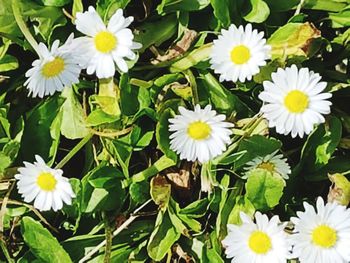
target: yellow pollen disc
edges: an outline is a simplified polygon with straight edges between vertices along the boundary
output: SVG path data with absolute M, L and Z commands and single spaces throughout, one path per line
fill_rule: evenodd
M 55 59 L 49 62 L 47 62 L 44 66 L 43 64 L 42 72 L 43 76 L 47 78 L 49 78 L 54 77 L 58 75 L 64 70 L 65 64 L 63 59 L 59 57 L 56 57 Z
M 244 45 L 239 45 L 235 47 L 234 47 L 231 52 L 231 60 L 234 64 L 238 64 L 239 65 L 244 64 L 248 62 L 251 56 L 249 48 L 248 48 Z
M 57 181 L 53 175 L 51 173 L 47 172 L 42 172 L 37 178 L 37 184 L 41 190 L 48 191 L 52 191 L 55 189 L 57 182 Z
M 298 90 L 291 90 L 287 95 L 284 100 L 284 104 L 290 112 L 295 113 L 300 113 L 304 112 L 307 108 L 309 104 L 309 99 L 307 95 L 303 92 Z
M 274 172 L 275 170 L 275 165 L 273 163 L 269 162 L 264 162 L 260 163 L 257 167 L 258 168 L 264 169 L 270 172 Z
M 314 244 L 319 246 L 323 248 L 329 248 L 333 247 L 336 243 L 337 239 L 337 232 L 332 228 L 326 225 L 321 225 L 317 227 L 312 231 L 312 241 Z
M 104 53 L 108 53 L 115 49 L 117 45 L 117 39 L 112 33 L 105 31 L 101 31 L 103 32 L 99 32 L 94 38 L 94 41 L 96 49 L 101 52 Z
M 271 250 L 272 246 L 270 237 L 265 233 L 261 231 L 254 231 L 251 235 L 249 239 L 249 246 L 251 250 L 257 254 L 265 254 L 269 251 Z
M 203 140 L 209 137 L 211 133 L 211 128 L 207 123 L 200 121 L 197 121 L 190 123 L 188 127 L 187 132 L 190 137 L 195 140 Z

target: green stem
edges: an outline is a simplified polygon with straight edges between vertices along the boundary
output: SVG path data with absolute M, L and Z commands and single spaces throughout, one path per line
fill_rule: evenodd
M 80 149 L 92 138 L 93 134 L 90 133 L 87 135 L 71 150 L 70 151 L 55 167 L 55 169 L 59 169 L 63 167 Z
M 33 48 L 38 55 L 40 57 L 41 57 L 38 44 L 30 32 L 27 26 L 22 17 L 19 5 L 20 1 L 16 0 L 12 0 L 12 8 L 14 16 L 18 26 L 27 40 Z
M 106 212 L 102 212 L 103 220 L 104 220 L 105 234 L 106 242 L 104 259 L 103 263 L 109 263 L 111 258 L 112 242 L 112 231 L 108 217 L 106 214 Z
M 198 92 L 197 85 L 195 77 L 190 69 L 189 69 L 184 72 L 184 73 L 190 84 L 192 90 L 193 102 L 194 106 L 198 104 L 199 102 L 199 97 Z

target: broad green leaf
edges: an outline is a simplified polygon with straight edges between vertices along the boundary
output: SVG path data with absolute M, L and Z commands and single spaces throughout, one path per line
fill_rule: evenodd
M 171 115 L 172 111 L 171 109 L 166 109 L 160 116 L 158 124 L 157 122 L 156 131 L 156 138 L 158 145 L 160 149 L 166 156 L 170 158 L 176 162 L 178 157 L 177 158 L 177 154 L 174 151 L 170 149 L 170 141 L 169 136 L 170 136 L 168 119 L 171 118 L 172 114 Z
M 255 211 L 255 207 L 254 206 L 249 200 L 247 197 L 239 196 L 238 196 L 236 200 L 236 202 L 229 216 L 227 224 L 233 224 L 240 225 L 241 223 L 240 212 L 243 212 L 248 215 L 253 216 Z
M 199 83 L 203 83 L 202 84 L 207 91 L 209 96 L 209 100 L 216 110 L 227 115 L 228 116 L 235 115 L 239 117 L 248 117 L 252 113 L 250 109 L 239 99 L 240 98 L 225 88 L 211 73 L 208 72 L 204 74 L 200 74 L 201 79 L 200 79 Z
M 163 216 L 162 212 L 159 212 L 156 221 L 155 227 L 150 237 L 149 242 L 147 246 L 147 250 L 149 255 L 153 260 L 157 261 L 161 261 L 169 251 L 172 245 L 179 239 L 180 235 L 176 230 L 176 228 L 172 225 L 171 221 L 167 212 L 165 212 Z
M 18 61 L 16 57 L 6 54 L 0 60 L 0 72 L 4 72 L 13 70 L 18 68 Z
M 248 177 L 247 181 L 245 185 L 246 191 L 246 196 L 256 209 L 264 211 L 268 210 L 274 207 L 278 204 L 280 199 L 282 195 L 285 184 L 283 178 L 264 169 L 254 169 L 248 173 Z
M 120 116 L 116 116 L 110 115 L 106 113 L 101 109 L 96 109 L 89 114 L 86 120 L 87 127 L 88 126 L 96 126 L 107 123 L 112 123 L 118 121 L 120 118 Z
M 177 11 L 193 11 L 200 10 L 204 8 L 210 4 L 210 0 L 185 0 L 181 1 L 175 0 L 162 0 L 162 2 L 157 6 L 157 10 L 159 14 L 167 13 Z
M 122 8 L 120 9 L 125 9 L 125 8 L 131 0 L 117 0 L 119 1 L 111 0 L 97 0 L 96 7 L 97 12 L 103 17 L 105 22 L 115 13 L 117 9 Z
M 50 232 L 41 225 L 41 224 L 30 217 L 23 217 L 21 221 L 21 231 L 25 242 L 35 256 L 37 258 L 44 262 L 73 262 L 69 256 L 56 239 L 56 238 L 52 236 Z
M 129 188 L 130 197 L 135 203 L 140 204 L 146 201 L 150 198 L 150 186 L 148 182 L 147 181 L 144 181 L 140 182 L 136 182 L 131 184 Z
M 94 169 L 87 175 L 82 179 L 82 187 L 81 191 L 82 195 L 82 201 L 81 206 L 82 212 L 87 213 L 94 212 L 100 210 L 117 210 L 123 205 L 123 201 L 125 197 L 125 191 L 122 187 L 121 181 L 124 177 L 120 171 L 114 167 L 108 166 L 99 166 Z
M 339 28 L 346 27 L 350 26 L 350 6 L 348 6 L 348 7 L 344 9 L 337 13 L 329 13 L 329 18 L 331 19 L 333 28 Z
M 58 96 L 53 96 L 45 100 L 32 110 L 28 115 L 25 121 L 25 125 L 21 142 L 20 152 L 19 154 L 22 160 L 31 161 L 37 153 L 39 155 L 45 160 L 48 160 L 54 153 L 49 154 L 51 146 L 53 142 L 52 138 L 50 134 L 50 128 L 52 123 L 59 111 L 61 105 L 64 101 Z
M 170 66 L 170 71 L 174 73 L 179 72 L 185 71 L 185 70 L 190 68 L 196 65 L 200 62 L 206 61 L 209 60 L 210 52 L 211 52 L 212 44 L 208 43 L 190 52 L 188 55 L 172 64 L 171 68 Z
M 324 11 L 337 12 L 341 10 L 346 7 L 348 3 L 347 0 L 316 0 L 318 1 L 312 0 L 305 0 L 302 7 L 303 9 L 324 10 Z M 272 12 L 276 12 L 287 11 L 293 9 L 295 9 L 300 2 L 299 0 L 280 1 L 272 0 L 264 0 L 269 6 Z
M 62 96 L 66 98 L 66 99 L 61 108 L 62 113 L 61 128 L 61 132 L 66 138 L 71 139 L 76 139 L 85 137 L 90 131 L 86 128 L 86 123 L 84 114 L 83 109 L 80 103 L 76 97 L 72 88 L 65 88 L 63 92 L 62 91 Z
M 133 115 L 138 111 L 139 107 L 138 94 L 138 90 L 139 88 L 134 87 L 130 84 L 128 75 L 127 74 L 123 74 L 120 79 L 120 84 L 119 82 L 120 89 L 121 111 L 123 115 L 125 115 L 129 116 Z
M 282 143 L 278 140 L 274 138 L 267 138 L 261 135 L 255 135 L 249 138 L 243 139 L 239 146 L 238 151 L 239 152 L 245 151 L 245 154 L 233 164 L 236 169 L 240 167 L 250 161 L 259 156 L 262 157 L 272 153 L 277 150 L 282 146 Z
M 321 32 L 311 23 L 307 22 L 308 23 L 290 23 L 286 24 L 275 31 L 268 40 L 267 42 L 272 48 L 271 53 L 273 59 L 278 57 L 301 56 L 309 56 L 310 48 L 313 41 L 321 36 Z
M 213 8 L 215 17 L 218 19 L 224 28 L 226 28 L 233 22 L 234 22 L 239 25 L 241 22 L 240 16 L 241 17 L 240 11 L 244 2 L 245 1 L 235 0 L 210 0 L 211 4 Z
M 144 23 L 136 29 L 135 34 L 135 41 L 141 43 L 142 47 L 138 52 L 142 52 L 152 45 L 158 46 L 170 38 L 176 33 L 177 29 L 177 20 L 175 15 L 170 15 L 163 17 L 159 20 L 154 22 Z
M 36 0 L 40 2 L 45 6 L 50 6 L 61 7 L 68 4 L 72 2 L 72 0 Z
M 250 0 L 251 8 L 250 12 L 243 17 L 246 21 L 256 23 L 261 23 L 265 21 L 268 17 L 270 14 L 270 10 L 267 4 L 262 0 Z
M 163 155 L 162 157 L 158 159 L 155 163 L 146 169 L 134 175 L 130 178 L 130 181 L 134 183 L 137 182 L 141 182 L 148 179 L 149 178 L 170 167 L 174 166 L 176 163 L 175 161 Z
M 319 125 L 315 131 L 311 134 L 309 136 L 303 148 L 301 155 L 301 163 L 303 164 L 305 171 L 312 172 L 317 170 L 328 163 L 328 162 L 339 143 L 341 138 L 342 132 L 342 124 L 340 120 L 335 117 L 331 117 L 328 122 L 327 125 L 323 124 Z

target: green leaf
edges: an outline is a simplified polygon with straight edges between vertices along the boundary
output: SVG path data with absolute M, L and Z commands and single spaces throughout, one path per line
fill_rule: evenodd
M 283 178 L 264 169 L 254 169 L 248 173 L 248 177 L 247 181 L 245 185 L 246 191 L 246 196 L 254 206 L 258 210 L 266 211 L 274 207 L 278 204 L 280 199 L 282 195 L 285 184 Z
M 339 28 L 346 27 L 350 26 L 350 6 L 348 6 L 348 7 L 344 9 L 337 13 L 329 13 L 329 18 L 331 19 L 333 28 Z
M 201 82 L 207 91 L 209 95 L 210 100 L 216 110 L 227 115 L 228 116 L 232 115 L 236 115 L 240 118 L 241 117 L 247 117 L 253 112 L 239 99 L 240 98 L 228 90 L 222 85 L 220 83 L 211 73 L 208 72 L 204 74 L 200 74 L 201 78 Z
M 157 10 L 159 14 L 167 13 L 171 12 L 180 11 L 195 11 L 200 10 L 204 8 L 210 4 L 210 0 L 185 0 L 181 1 L 175 0 L 162 0 L 162 2 L 157 6 Z
M 81 191 L 82 195 L 81 208 L 82 212 L 89 213 L 94 212 L 100 210 L 117 210 L 123 205 L 123 201 L 125 197 L 125 191 L 122 187 L 122 180 L 124 177 L 120 171 L 114 167 L 106 166 L 99 166 L 94 169 L 82 179 L 82 187 Z
M 340 141 L 342 134 L 342 125 L 341 121 L 337 118 L 332 116 L 328 121 L 327 125 L 323 124 L 319 125 L 315 131 L 311 134 L 309 136 L 303 148 L 301 155 L 301 162 L 303 166 L 306 171 L 311 172 L 315 171 L 327 164 Z
M 47 6 L 49 6 L 61 7 L 68 4 L 73 0 L 36 0 L 39 1 L 44 5 Z
M 267 4 L 262 0 L 250 0 L 251 8 L 250 12 L 244 16 L 244 19 L 249 22 L 257 23 L 261 23 L 265 21 L 268 17 L 270 14 L 270 10 Z
M 170 158 L 176 162 L 178 158 L 176 153 L 172 150 L 170 148 L 170 140 L 169 138 L 170 134 L 168 126 L 169 128 L 169 123 L 168 121 L 170 117 L 171 119 L 172 113 L 172 109 L 166 109 L 160 116 L 158 124 L 157 122 L 156 131 L 156 138 L 158 145 L 160 149 L 166 156 Z
M 66 99 L 61 108 L 62 113 L 61 128 L 61 132 L 66 138 L 71 139 L 76 139 L 85 137 L 90 131 L 86 128 L 86 123 L 83 109 L 80 103 L 76 97 L 72 88 L 65 88 L 63 92 L 62 91 L 62 96 L 66 98 Z
M 55 153 L 50 153 L 50 149 L 53 142 L 50 132 L 51 125 L 58 113 L 61 105 L 64 101 L 58 96 L 52 96 L 46 100 L 41 103 L 31 111 L 25 121 L 25 125 L 22 138 L 21 139 L 21 145 L 19 154 L 22 160 L 30 161 L 34 159 L 35 154 L 40 155 L 44 160 L 48 160 Z
M 86 120 L 87 125 L 90 126 L 96 126 L 107 123 L 112 123 L 118 121 L 120 118 L 120 116 L 113 116 L 106 113 L 101 109 L 96 109 L 89 114 Z
M 161 261 L 170 250 L 171 246 L 179 239 L 180 235 L 176 230 L 176 228 L 172 224 L 167 211 L 163 216 L 162 212 L 159 212 L 156 221 L 154 230 L 151 235 L 147 246 L 147 250 L 149 255 L 153 260 L 157 261 Z
M 23 217 L 21 221 L 21 231 L 25 242 L 28 246 L 35 257 L 45 262 L 66 262 L 68 263 L 72 261 L 66 251 L 62 247 L 59 243 L 51 234 L 48 230 L 43 227 L 40 223 L 29 217 Z
M 18 61 L 16 57 L 6 54 L 0 59 L 0 72 L 4 72 L 13 70 L 18 68 Z
M 117 0 L 119 1 L 111 0 L 97 0 L 96 6 L 97 6 L 96 10 L 104 19 L 105 22 L 115 13 L 117 9 L 122 8 L 120 9 L 125 9 L 125 8 L 131 0 Z
M 137 29 L 135 33 L 135 41 L 141 43 L 142 47 L 138 52 L 142 52 L 152 45 L 158 46 L 170 38 L 176 33 L 177 29 L 177 19 L 175 15 L 169 15 L 164 17 L 159 20 L 154 22 L 144 23 L 139 27 Z
M 148 182 L 147 181 L 144 181 L 140 182 L 136 182 L 131 184 L 129 188 L 130 197 L 135 203 L 140 204 L 146 201 L 150 198 L 150 186 Z
M 261 135 L 255 135 L 249 138 L 243 139 L 239 146 L 238 151 L 238 152 L 242 152 L 245 151 L 245 154 L 234 163 L 235 170 L 236 169 L 237 169 L 248 162 L 259 156 L 262 157 L 272 153 L 277 150 L 282 146 L 282 143 L 278 140 L 274 138 L 267 138 Z
M 223 27 L 227 28 L 232 22 L 233 20 L 236 24 L 241 22 L 240 17 L 240 12 L 242 5 L 245 1 L 233 0 L 235 1 L 229 0 L 210 0 L 211 4 L 214 10 L 214 15 L 223 26 Z
M 248 215 L 253 216 L 255 211 L 255 208 L 253 204 L 251 203 L 247 197 L 239 196 L 238 196 L 236 200 L 236 202 L 229 216 L 228 221 L 227 223 L 230 224 L 240 225 L 241 223 L 240 212 L 243 212 Z
M 213 44 L 210 43 L 203 45 L 196 49 L 190 52 L 188 55 L 172 64 L 171 68 L 170 66 L 170 71 L 174 73 L 178 72 L 182 72 L 196 65 L 201 62 L 209 60 L 210 53 L 211 51 L 212 45 Z

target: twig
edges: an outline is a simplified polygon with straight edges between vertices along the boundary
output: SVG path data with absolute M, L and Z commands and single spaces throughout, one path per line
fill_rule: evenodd
M 10 204 L 19 205 L 24 206 L 28 208 L 35 213 L 44 224 L 48 226 L 48 228 L 49 228 L 56 233 L 59 233 L 59 231 L 49 223 L 48 222 L 40 213 L 39 211 L 32 206 L 28 204 L 14 200 L 8 200 L 7 203 Z M 0 203 L 3 203 L 4 200 L 2 199 L 0 199 Z
M 128 133 L 132 130 L 133 126 L 126 128 L 122 130 L 113 132 L 107 132 L 97 131 L 93 129 L 90 129 L 91 133 L 92 133 L 99 136 L 104 137 L 110 138 L 112 139 Z
M 294 16 L 298 15 L 300 12 L 303 5 L 305 1 L 306 0 L 300 0 L 299 4 L 298 5 L 294 14 Z
M 107 263 L 111 262 L 110 261 L 112 246 L 112 237 L 113 239 L 112 233 L 112 229 L 109 220 L 108 215 L 107 217 L 106 212 L 103 212 L 102 214 L 104 222 L 105 230 L 105 237 L 106 243 L 104 261 L 102 262 Z
M 12 191 L 15 184 L 15 182 L 13 182 L 10 186 L 4 198 L 1 206 L 0 215 L 0 235 L 2 235 L 4 230 L 3 223 L 7 205 L 11 191 Z
M 137 209 L 131 215 L 122 225 L 113 232 L 112 237 L 113 238 L 117 235 L 123 230 L 129 226 L 139 215 L 136 214 L 147 205 L 151 200 L 149 200 L 146 202 Z M 79 263 L 82 263 L 87 261 L 88 260 L 105 245 L 106 245 L 106 240 L 104 240 L 99 244 L 81 259 L 80 258 Z

